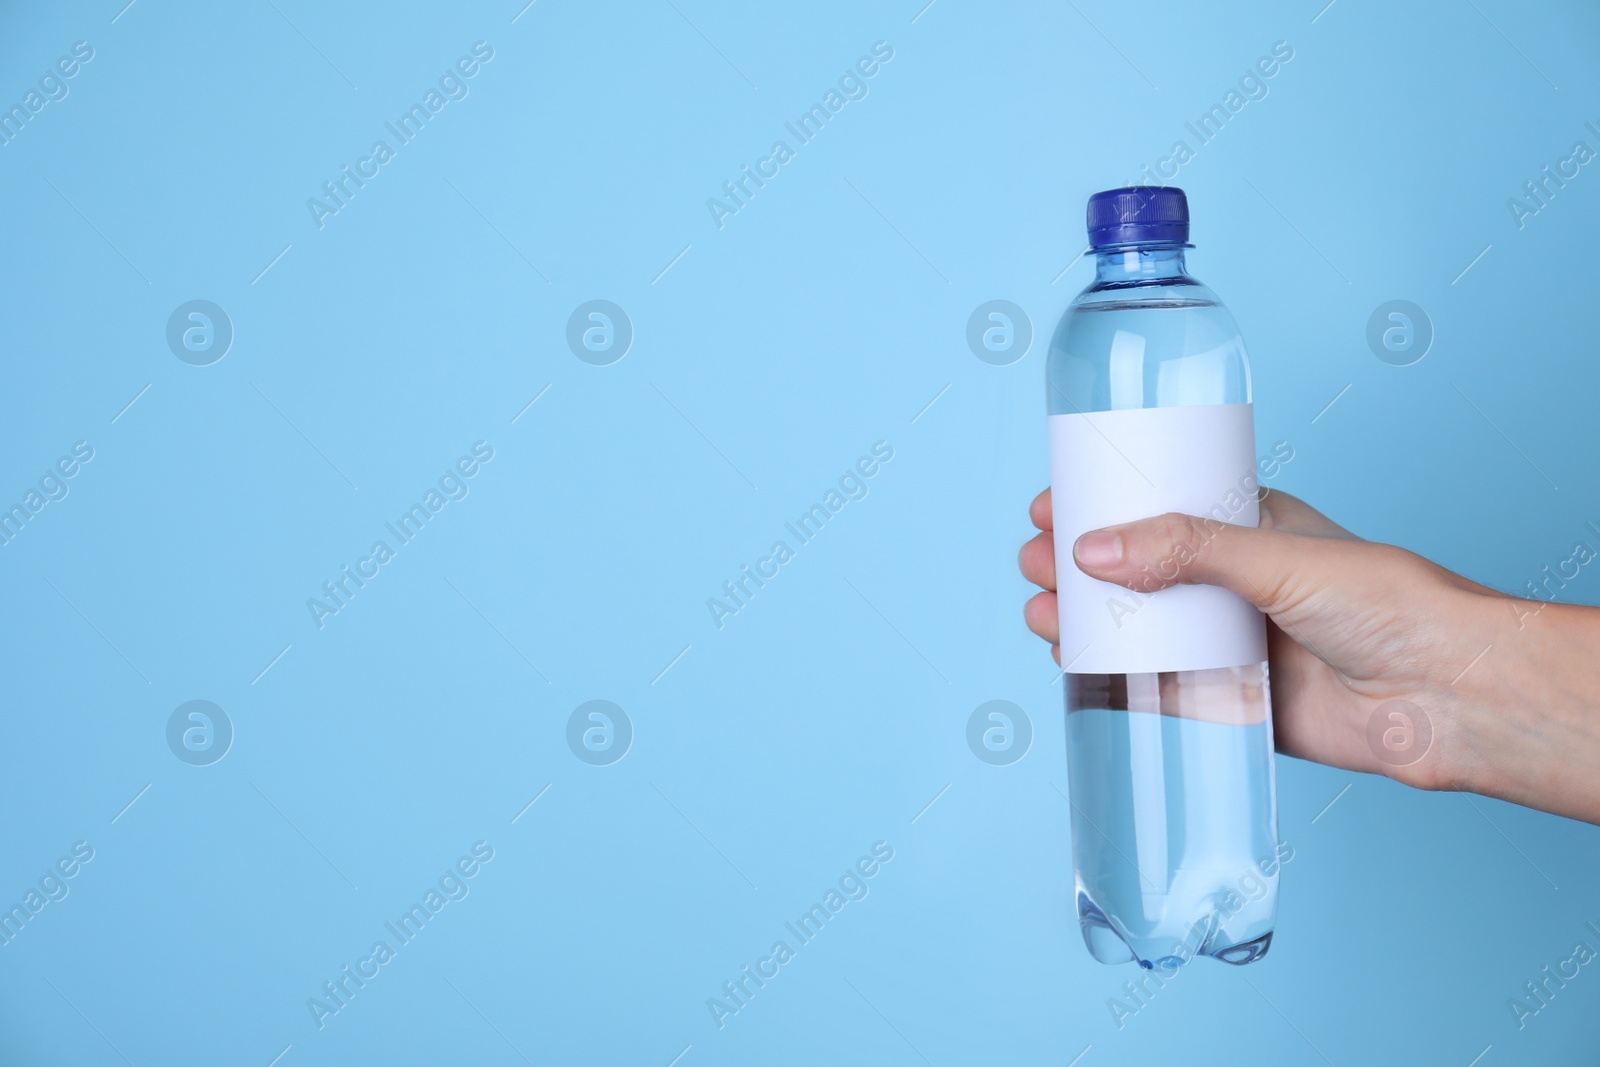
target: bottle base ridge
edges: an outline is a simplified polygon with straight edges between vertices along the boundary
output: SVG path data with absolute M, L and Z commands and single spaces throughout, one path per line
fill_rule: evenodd
M 1264 957 L 1271 945 L 1274 931 L 1270 930 L 1243 941 L 1230 942 L 1221 929 L 1219 912 L 1215 911 L 1192 924 L 1187 937 L 1166 944 L 1168 951 L 1160 955 L 1150 952 L 1141 952 L 1085 893 L 1079 892 L 1077 901 L 1080 928 L 1090 954 L 1100 963 L 1114 965 L 1134 962 L 1144 969 L 1170 974 L 1196 957 L 1205 956 L 1233 966 L 1248 965 Z

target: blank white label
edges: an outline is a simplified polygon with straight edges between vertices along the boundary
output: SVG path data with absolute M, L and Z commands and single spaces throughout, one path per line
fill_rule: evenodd
M 1259 525 L 1252 405 L 1224 404 L 1050 415 L 1048 422 L 1062 663 L 1067 672 L 1083 674 L 1134 674 L 1240 666 L 1266 661 L 1265 621 L 1254 606 L 1231 592 L 1210 586 L 1180 585 L 1148 594 L 1088 577 L 1073 562 L 1072 548 L 1078 536 L 1093 529 L 1176 511 L 1252 527 Z

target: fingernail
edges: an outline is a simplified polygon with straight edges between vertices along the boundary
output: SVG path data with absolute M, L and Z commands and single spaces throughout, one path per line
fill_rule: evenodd
M 1087 567 L 1101 570 L 1110 568 L 1120 563 L 1123 557 L 1123 543 L 1121 537 L 1113 532 L 1101 530 L 1084 534 L 1077 541 L 1074 548 L 1074 554 L 1077 561 Z

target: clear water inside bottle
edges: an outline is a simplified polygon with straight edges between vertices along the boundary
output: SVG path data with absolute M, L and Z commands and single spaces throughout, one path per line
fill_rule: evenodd
M 1201 671 L 1130 675 L 1068 675 L 1067 730 L 1076 900 L 1083 937 L 1095 959 L 1110 964 L 1136 961 L 1148 968 L 1173 969 L 1201 954 L 1236 964 L 1252 962 L 1268 950 L 1274 926 L 1278 869 L 1274 820 L 1274 778 L 1266 670 L 1261 666 Z
M 1270 944 L 1275 922 L 1278 874 L 1273 752 L 1267 664 L 1261 663 L 1207 670 L 1131 675 L 1067 674 L 1064 679 L 1076 902 L 1080 927 L 1092 956 L 1107 964 L 1131 962 L 1167 972 L 1200 955 L 1240 965 L 1261 958 Z M 1048 411 L 1057 414 L 1197 404 L 1245 403 L 1251 400 L 1249 364 L 1238 327 L 1213 293 L 1185 272 L 1183 245 L 1167 244 L 1099 252 L 1096 281 L 1069 308 L 1053 336 L 1048 365 Z

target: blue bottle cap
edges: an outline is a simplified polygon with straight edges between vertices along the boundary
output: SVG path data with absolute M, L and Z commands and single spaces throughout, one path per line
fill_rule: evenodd
M 1187 200 L 1183 190 L 1175 187 L 1141 186 L 1114 189 L 1095 193 L 1089 199 L 1086 212 L 1089 243 L 1094 248 L 1136 243 L 1161 242 L 1187 243 L 1189 235 L 1189 217 Z

